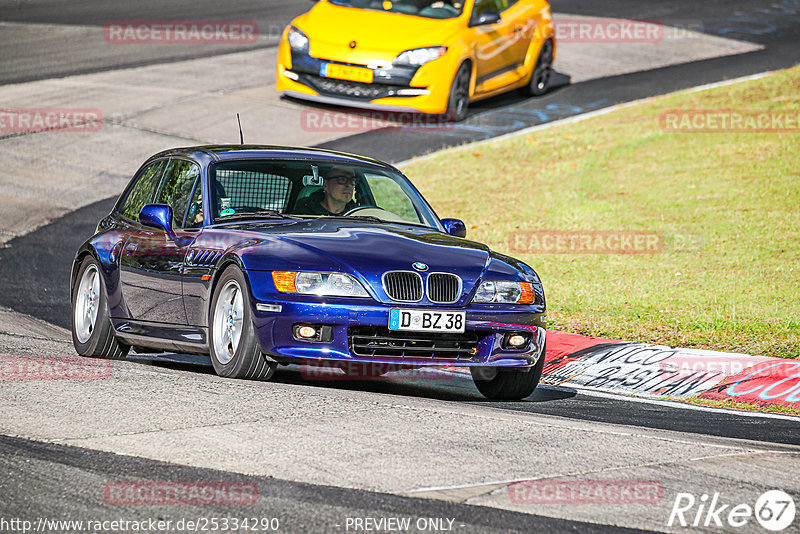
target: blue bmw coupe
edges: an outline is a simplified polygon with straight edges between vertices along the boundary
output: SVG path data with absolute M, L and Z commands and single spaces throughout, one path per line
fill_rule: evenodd
M 539 277 L 529 265 L 466 239 L 465 224 L 458 219 L 440 219 L 410 181 L 393 166 L 364 157 L 317 149 L 238 145 L 179 148 L 155 154 L 139 169 L 109 215 L 99 222 L 96 233 L 78 249 L 71 272 L 72 336 L 77 353 L 89 357 L 124 358 L 132 347 L 136 352 L 175 352 L 209 354 L 216 373 L 224 377 L 269 380 L 279 364 L 350 366 L 354 361 L 388 365 L 387 369 L 441 366 L 469 368 L 478 391 L 492 399 L 521 399 L 533 393 L 541 377 L 545 348 L 545 296 Z

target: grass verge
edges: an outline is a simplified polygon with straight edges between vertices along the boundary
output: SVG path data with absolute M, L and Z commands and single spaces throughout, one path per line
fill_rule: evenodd
M 800 409 L 795 408 L 787 405 L 758 405 L 750 403 L 744 403 L 732 401 L 718 401 L 694 397 L 687 399 L 671 399 L 669 400 L 684 402 L 697 405 L 719 408 L 735 409 L 749 411 L 754 411 L 789 415 L 800 416 Z
M 408 164 L 404 169 L 441 216 L 465 219 L 471 239 L 487 243 L 495 250 L 521 258 L 538 271 L 546 288 L 550 328 L 585 334 L 638 341 L 796 358 L 800 353 L 800 133 L 715 133 L 669 132 L 658 119 L 667 110 L 707 110 L 768 111 L 796 117 L 800 114 L 800 66 L 761 79 L 702 91 L 676 93 L 576 123 L 561 125 L 508 139 L 470 147 Z M 579 235 L 628 235 L 634 231 L 657 235 L 664 247 L 653 253 L 542 253 L 541 242 L 536 236 L 573 232 Z

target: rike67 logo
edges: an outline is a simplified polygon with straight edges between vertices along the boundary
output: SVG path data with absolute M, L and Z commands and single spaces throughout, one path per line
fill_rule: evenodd
M 770 490 L 761 495 L 756 501 L 754 507 L 746 503 L 733 504 L 724 500 L 720 493 L 715 493 L 711 496 L 704 494 L 697 499 L 692 493 L 677 493 L 668 522 L 668 526 L 693 527 L 712 527 L 722 528 L 728 531 L 745 527 L 742 531 L 753 532 L 753 518 L 764 529 L 775 532 L 783 531 L 793 525 L 796 513 L 795 502 L 789 494 L 780 490 Z

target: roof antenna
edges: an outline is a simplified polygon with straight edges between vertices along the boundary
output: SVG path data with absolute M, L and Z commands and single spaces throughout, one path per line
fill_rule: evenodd
M 239 113 L 236 113 L 240 136 L 240 144 L 244 145 L 243 138 L 241 123 L 239 115 Z

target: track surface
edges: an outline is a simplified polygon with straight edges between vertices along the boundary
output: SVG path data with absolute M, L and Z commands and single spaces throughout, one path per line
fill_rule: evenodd
M 67 3 L 52 1 L 22 3 L 15 0 L 0 0 L 0 21 L 10 23 L 0 27 L 0 41 L 3 53 L 0 59 L 1 84 L 17 83 L 63 76 L 196 58 L 266 47 L 275 46 L 281 31 L 291 19 L 308 9 L 308 1 L 246 0 L 233 3 L 182 0 L 171 2 L 152 0 L 132 2 L 95 0 Z M 255 21 L 261 34 L 257 43 L 250 45 L 223 44 L 166 46 L 150 44 L 119 45 L 107 46 L 103 36 L 103 26 L 113 21 L 143 21 L 205 20 L 212 21 Z M 24 41 L 25 46 L 14 45 L 11 37 Z
M 565 76 L 557 78 L 559 87 L 541 99 L 523 100 L 511 94 L 473 106 L 470 121 L 447 132 L 427 132 L 390 129 L 337 139 L 322 146 L 398 161 L 444 146 L 489 138 L 523 126 L 545 122 L 617 103 L 729 78 L 790 66 L 800 61 L 799 0 L 780 0 L 763 7 L 741 0 L 702 2 L 683 0 L 662 3 L 622 0 L 600 3 L 574 0 L 554 0 L 553 9 L 561 13 L 699 23 L 711 34 L 763 44 L 764 50 L 569 85 Z M 216 2 L 138 2 L 24 3 L 0 0 L 0 37 L 2 84 L 227 53 L 232 48 L 164 47 L 96 47 L 103 24 L 112 20 L 240 19 L 258 21 L 263 36 L 254 47 L 273 46 L 277 29 L 308 7 L 306 0 L 290 2 L 240 2 L 234 7 Z M 791 445 L 800 445 L 800 421 L 752 418 L 721 411 L 714 412 L 598 397 L 582 393 L 543 387 L 523 403 L 491 403 L 481 400 L 467 379 L 440 384 L 390 381 L 306 383 L 294 369 L 278 372 L 276 382 L 306 391 L 359 392 L 427 401 L 440 400 L 527 416 L 538 415 L 631 427 L 631 433 L 646 429 Z M 104 504 L 97 492 L 97 483 L 120 478 L 160 480 L 230 480 L 239 475 L 0 436 L 0 490 L 5 496 L 0 515 L 68 517 L 72 511 L 93 519 L 117 518 L 119 510 Z M 261 477 L 256 478 L 262 498 L 254 515 L 279 515 L 288 531 L 324 532 L 350 515 L 455 517 L 464 532 L 502 530 L 567 532 L 607 530 L 600 526 L 490 508 Z M 114 202 L 110 199 L 84 207 L 28 235 L 10 241 L 0 252 L 0 305 L 67 327 L 70 315 L 67 282 L 71 258 L 76 249 Z M 207 367 L 154 362 L 190 382 L 209 372 Z M 163 511 L 164 518 L 231 514 L 229 510 L 178 508 Z M 151 517 L 153 510 L 125 509 L 126 518 Z M 25 47 L 15 43 L 17 35 L 26 35 Z M 64 32 L 46 33 L 59 26 Z
M 153 517 L 153 511 L 146 506 L 113 507 L 104 503 L 103 494 L 105 483 L 123 480 L 166 480 L 238 482 L 258 485 L 258 502 L 238 515 L 231 506 L 164 506 L 157 516 L 161 520 L 196 519 L 200 517 L 240 517 L 279 518 L 282 532 L 328 532 L 345 531 L 346 517 L 421 517 L 454 519 L 454 530 L 465 533 L 546 531 L 551 533 L 586 532 L 634 532 L 638 531 L 552 518 L 491 508 L 328 486 L 308 484 L 263 477 L 249 477 L 208 469 L 195 468 L 83 449 L 0 436 L 0 490 L 5 495 L 2 509 L 4 518 L 21 517 L 35 521 L 38 517 L 75 519 L 143 521 Z M 42 485 L 41 479 L 70 480 L 68 487 L 57 483 Z
M 768 47 L 761 51 L 565 86 L 540 99 L 523 101 L 514 96 L 500 97 L 479 105 L 473 112 L 500 110 L 478 130 L 472 129 L 471 135 L 449 132 L 443 135 L 394 129 L 381 130 L 343 138 L 322 145 L 329 148 L 365 153 L 393 161 L 405 159 L 435 147 L 503 133 L 511 117 L 527 111 L 551 108 L 544 122 L 578 112 L 708 82 L 791 65 L 800 60 L 800 50 L 796 45 L 800 28 L 790 11 L 800 15 L 800 1 L 788 0 L 776 3 L 769 9 L 754 9 L 751 3 L 731 0 L 711 3 L 699 3 L 685 0 L 664 5 L 627 0 L 604 2 L 602 8 L 591 2 L 564 0 L 553 2 L 554 10 L 575 14 L 660 20 L 666 23 L 701 21 L 706 31 L 761 43 Z M 13 240 L 0 250 L 0 304 L 68 329 L 70 313 L 67 281 L 73 252 L 93 230 L 97 221 L 111 209 L 114 199 L 107 199 L 76 211 L 30 234 Z M 110 20 L 142 19 L 165 20 L 184 18 L 197 19 L 255 19 L 263 30 L 280 24 L 307 8 L 306 2 L 240 3 L 235 11 L 214 2 L 185 3 L 110 3 L 96 0 L 55 9 L 50 3 L 21 4 L 5 1 L 0 3 L 3 20 L 29 23 L 101 26 Z M 700 432 L 721 429 L 726 435 L 771 441 L 768 426 L 762 423 L 707 425 L 709 414 L 702 412 L 682 412 L 679 418 L 664 417 L 667 408 L 640 407 L 634 423 L 648 426 L 667 421 L 666 428 Z M 553 413 L 588 419 L 622 421 L 618 410 L 602 410 L 609 403 L 577 395 L 567 406 L 557 403 L 536 403 Z M 82 72 L 83 66 L 45 63 L 36 70 L 43 77 Z M 114 58 L 90 57 L 91 69 L 118 68 L 130 64 L 123 54 Z M 138 62 L 154 62 L 191 57 L 192 50 L 187 50 L 184 55 L 166 58 L 156 50 L 144 55 L 139 51 Z M 776 433 L 771 437 L 780 442 L 793 442 L 786 433 Z M 42 52 L 23 50 L 4 43 L 3 47 L 25 54 Z M 8 54 L 3 61 L 14 61 L 14 54 Z
M 800 445 L 800 420 L 750 418 L 720 410 L 712 412 L 594 397 L 576 392 L 540 389 L 525 403 L 483 402 L 468 380 L 463 380 L 463 387 L 455 388 L 449 381 L 446 387 L 428 383 L 408 384 L 398 381 L 358 382 L 332 382 L 329 387 L 363 389 L 376 392 L 444 399 L 459 402 L 468 401 L 508 410 L 530 412 L 588 420 L 759 441 Z M 30 234 L 11 241 L 6 249 L 0 249 L 0 264 L 5 265 L 4 272 L 13 273 L 14 284 L 8 283 L 0 294 L 0 304 L 7 306 L 16 303 L 15 309 L 65 328 L 70 326 L 69 292 L 67 283 L 73 252 L 94 229 L 96 222 L 113 208 L 113 198 L 83 208 Z M 52 277 L 49 291 L 32 292 L 27 289 L 42 284 L 42 272 Z M 280 379 L 307 385 L 297 373 L 283 372 Z
M 0 23 L 31 25 L 31 40 L 23 46 L 3 38 L 12 34 L 11 26 L 0 27 L 0 45 L 3 51 L 0 61 L 1 83 L 12 83 L 200 57 L 246 49 L 240 46 L 174 46 L 165 48 L 151 45 L 114 46 L 112 55 L 103 47 L 102 26 L 113 21 L 238 20 L 255 21 L 262 35 L 256 47 L 274 46 L 280 32 L 294 17 L 308 9 L 308 1 L 249 0 L 228 4 L 207 0 L 197 1 L 179 0 L 167 3 L 152 0 L 133 2 L 93 0 L 66 4 L 58 1 L 24 2 L 17 0 L 0 0 Z M 701 25 L 708 33 L 766 44 L 771 46 L 789 42 L 786 37 L 797 36 L 796 14 L 800 8 L 798 0 L 779 0 L 766 7 L 740 0 L 720 0 L 712 2 L 693 2 L 685 0 L 673 2 L 643 2 L 635 0 L 616 0 L 600 3 L 583 0 L 552 0 L 553 11 L 563 13 L 660 21 L 666 23 Z M 47 25 L 75 28 L 70 34 L 48 35 Z M 58 47 L 66 47 L 73 53 L 66 57 L 57 57 Z

